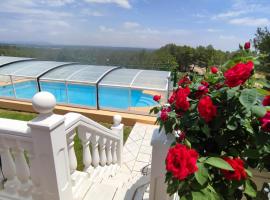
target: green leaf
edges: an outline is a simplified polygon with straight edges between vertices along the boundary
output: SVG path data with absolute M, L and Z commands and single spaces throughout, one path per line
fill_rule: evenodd
M 267 110 L 265 107 L 261 106 L 252 106 L 251 110 L 253 114 L 254 114 L 258 117 L 262 117 L 266 114 Z
M 198 163 L 197 165 L 198 167 L 198 171 L 195 173 L 195 177 L 197 181 L 200 185 L 204 185 L 208 180 L 208 170 L 204 165 L 203 163 Z
M 245 183 L 245 188 L 244 193 L 249 196 L 255 198 L 257 193 L 257 189 L 256 184 L 251 181 L 252 180 L 246 180 Z
M 210 157 L 204 162 L 212 166 L 222 169 L 227 170 L 234 171 L 234 170 L 231 166 L 230 164 L 229 164 L 224 160 L 218 157 Z
M 245 107 L 249 109 L 256 103 L 257 97 L 257 91 L 254 89 L 244 89 L 241 93 L 240 97 L 239 98 L 241 104 Z
M 245 169 L 245 170 L 249 177 L 253 177 L 253 176 L 252 172 L 247 169 Z
M 208 138 L 210 135 L 210 130 L 207 124 L 204 124 L 204 125 L 201 130 L 202 130 L 202 131 Z
M 191 148 L 191 143 L 186 139 L 185 138 L 184 143 L 187 147 Z

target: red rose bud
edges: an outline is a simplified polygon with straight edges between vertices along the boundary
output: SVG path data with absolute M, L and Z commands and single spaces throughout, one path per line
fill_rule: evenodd
M 168 114 L 167 109 L 165 109 L 163 108 L 160 115 L 160 119 L 164 122 L 168 119 Z
M 217 67 L 211 67 L 211 71 L 214 75 L 215 74 L 219 71 Z
M 154 95 L 153 98 L 154 101 L 159 102 L 161 98 L 161 95 Z
M 227 163 L 231 165 L 231 167 L 235 170 L 233 171 L 225 170 L 221 170 L 221 171 L 227 180 L 235 180 L 239 181 L 247 178 L 247 174 L 244 167 L 244 163 L 241 159 L 237 158 L 232 159 L 228 157 L 224 157 L 226 158 L 223 158 Z
M 233 67 L 227 70 L 224 74 L 225 80 L 225 84 L 230 87 L 235 87 L 244 84 L 246 81 L 251 75 L 254 67 L 254 63 L 251 61 L 246 62 L 248 63 L 239 63 L 237 64 Z
M 245 51 L 246 50 L 250 49 L 251 45 L 251 43 L 250 42 L 246 42 L 244 46 Z
M 217 114 L 217 110 L 216 106 L 213 103 L 210 97 L 209 96 L 205 96 L 201 98 L 198 104 L 198 110 L 200 117 L 204 119 L 207 123 L 211 121 Z
M 179 86 L 185 86 L 191 84 L 191 82 L 188 76 L 184 76 L 183 78 L 179 80 L 178 85 Z
M 186 136 L 185 132 L 181 132 L 181 134 L 179 136 L 179 140 L 182 141 L 186 138 Z
M 176 91 L 174 91 L 168 100 L 168 101 L 170 104 L 174 103 L 176 96 Z
M 261 123 L 261 129 L 266 132 L 270 132 L 270 111 L 266 111 L 268 112 L 264 115 L 265 116 L 259 119 Z
M 209 86 L 209 83 L 203 80 L 202 79 L 201 84 L 207 87 Z
M 220 83 L 218 83 L 214 85 L 214 87 L 217 91 L 218 90 L 224 86 Z
M 198 153 L 193 149 L 188 149 L 185 145 L 177 143 L 175 146 L 170 148 L 167 155 L 166 160 L 166 169 L 169 173 L 170 171 L 174 177 L 179 180 L 183 180 L 186 178 L 190 175 L 195 173 L 198 169 L 197 165 L 196 164 L 199 157 Z
M 262 105 L 265 106 L 270 106 L 270 95 L 266 96 L 265 96 L 262 102 Z
M 195 97 L 196 99 L 200 99 L 203 95 L 207 94 L 209 91 L 207 87 L 207 86 L 202 85 L 198 87 L 198 91 L 195 92 Z

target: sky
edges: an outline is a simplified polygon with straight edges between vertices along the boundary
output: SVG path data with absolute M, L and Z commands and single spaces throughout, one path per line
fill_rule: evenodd
M 83 45 L 129 47 L 158 48 L 169 43 L 174 43 L 178 45 L 187 45 L 195 47 L 201 45 L 205 46 L 211 43 L 216 49 L 227 50 L 234 50 L 238 48 L 238 44 L 253 38 L 256 32 L 257 27 L 261 27 L 270 26 L 270 0 L 1 0 L 0 9 L 0 42 L 41 43 L 68 45 Z

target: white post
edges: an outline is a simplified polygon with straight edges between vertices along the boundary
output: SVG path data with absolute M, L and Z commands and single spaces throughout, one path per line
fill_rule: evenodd
M 38 117 L 28 123 L 28 125 L 31 129 L 31 132 L 33 140 L 33 152 L 35 159 L 35 165 L 31 166 L 33 167 L 31 172 L 40 177 L 34 179 L 39 180 L 40 188 L 42 195 L 43 199 L 58 200 L 73 200 L 70 174 L 69 161 L 66 138 L 64 121 L 64 117 L 60 115 L 53 114 L 53 110 L 56 103 L 55 97 L 51 94 L 47 92 L 38 92 L 33 98 L 33 106 L 36 111 L 40 113 Z
M 112 131 L 119 135 L 120 135 L 120 142 L 118 142 L 116 152 L 117 150 L 117 160 L 119 165 L 121 166 L 122 162 L 122 158 L 123 144 L 124 125 L 121 123 L 122 119 L 123 118 L 119 115 L 114 115 L 113 119 L 113 123 L 114 123 L 112 127 L 111 128 Z
M 160 131 L 156 128 L 153 134 L 151 143 L 152 147 L 152 158 L 151 169 L 150 190 L 150 200 L 169 200 L 173 199 L 173 195 L 171 198 L 166 192 L 167 188 L 165 181 L 165 174 L 166 172 L 165 161 L 168 150 L 170 146 L 174 140 L 174 136 L 170 135 L 166 135 L 164 131 L 158 132 Z

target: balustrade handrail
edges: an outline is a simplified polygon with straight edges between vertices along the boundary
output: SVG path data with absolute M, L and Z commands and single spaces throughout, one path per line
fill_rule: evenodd
M 0 118 L 0 135 L 4 136 L 6 137 L 10 135 L 20 137 L 24 137 L 31 138 L 31 130 L 27 123 L 27 122 L 17 120 L 9 119 Z
M 80 126 L 82 126 L 100 135 L 102 135 L 113 140 L 121 140 L 121 136 L 116 134 L 111 130 L 90 119 L 80 114 L 76 113 L 68 113 L 65 115 L 65 122 L 66 132 L 67 134 L 71 131 Z

